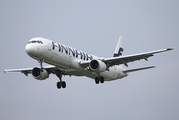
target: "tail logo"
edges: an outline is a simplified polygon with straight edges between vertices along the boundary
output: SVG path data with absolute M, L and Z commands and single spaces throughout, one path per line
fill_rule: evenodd
M 120 48 L 118 52 L 119 53 L 114 53 L 114 56 L 112 57 L 117 57 L 122 56 L 123 48 Z

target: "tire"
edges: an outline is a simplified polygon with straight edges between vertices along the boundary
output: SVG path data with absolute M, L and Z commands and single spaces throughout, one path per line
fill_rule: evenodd
M 104 77 L 101 76 L 100 78 L 100 82 L 103 83 L 104 83 Z
M 57 82 L 57 88 L 60 89 L 61 87 L 61 83 L 59 82 Z
M 98 84 L 99 84 L 99 80 L 97 76 L 95 79 L 95 83 Z
M 61 88 L 66 88 L 66 82 L 64 80 L 61 85 L 63 87 Z

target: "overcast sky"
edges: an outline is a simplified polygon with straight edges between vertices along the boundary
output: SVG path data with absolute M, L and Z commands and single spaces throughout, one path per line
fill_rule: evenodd
M 144 0 L 137 0 L 133 1 L 127 0 L 90 0 L 86 1 L 74 0 L 49 0 L 51 1 L 38 0 L 34 1 L 30 0 L 1 0 L 0 5 L 0 38 L 1 42 L 0 47 L 0 54 L 1 58 L 0 69 L 0 119 L 3 120 L 50 120 L 98 120 L 151 120 L 174 120 L 179 119 L 179 79 L 178 75 L 179 69 L 179 52 L 178 48 L 179 44 L 179 0 L 151 0 L 147 2 Z M 36 37 L 44 37 L 101 57 L 112 57 L 119 37 L 121 35 L 125 37 L 124 46 L 124 51 L 123 55 L 128 55 L 171 47 L 175 50 L 158 54 L 150 58 L 148 62 L 144 60 L 138 61 L 133 63 L 129 63 L 129 67 L 125 69 L 130 69 L 156 65 L 155 69 L 146 70 L 132 73 L 127 77 L 122 79 L 97 85 L 92 79 L 86 77 L 64 76 L 63 79 L 67 84 L 66 89 L 57 90 L 56 85 L 58 79 L 55 75 L 51 75 L 46 81 L 39 81 L 35 79 L 30 75 L 27 77 L 21 73 L 3 73 L 3 69 L 18 68 L 26 68 L 39 66 L 38 62 L 27 55 L 25 51 L 25 47 L 29 39 Z

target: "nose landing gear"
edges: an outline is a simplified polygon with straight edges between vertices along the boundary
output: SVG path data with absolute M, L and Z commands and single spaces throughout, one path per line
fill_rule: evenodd
M 38 61 L 40 64 L 41 71 L 43 72 L 43 65 L 42 65 L 44 60 L 39 59 Z

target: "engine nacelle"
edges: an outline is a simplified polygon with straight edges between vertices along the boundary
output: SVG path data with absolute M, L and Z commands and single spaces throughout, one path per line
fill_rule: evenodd
M 93 59 L 89 64 L 89 66 L 92 71 L 99 72 L 104 72 L 107 68 L 106 64 L 102 61 L 100 60 Z
M 41 68 L 36 67 L 32 69 L 32 76 L 36 79 L 40 80 L 44 80 L 48 78 L 49 77 L 49 73 L 43 68 L 41 71 Z

